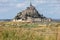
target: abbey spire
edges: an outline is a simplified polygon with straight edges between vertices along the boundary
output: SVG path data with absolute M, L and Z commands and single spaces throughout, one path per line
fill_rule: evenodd
M 32 3 L 30 1 L 30 6 L 32 6 Z

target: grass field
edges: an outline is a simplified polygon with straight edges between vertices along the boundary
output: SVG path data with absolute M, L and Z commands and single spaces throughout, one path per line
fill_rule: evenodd
M 42 23 L 28 23 L 24 22 L 26 23 L 22 22 L 0 22 L 0 40 L 60 40 L 59 36 L 60 38 L 60 32 L 59 34 L 60 30 L 60 23 L 46 23 L 48 24 Z

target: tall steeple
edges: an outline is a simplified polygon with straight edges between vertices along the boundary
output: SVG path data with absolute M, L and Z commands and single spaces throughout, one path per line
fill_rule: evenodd
M 34 5 L 33 7 L 31 0 L 30 2 L 30 7 L 28 8 L 33 9 L 35 9 Z
M 31 0 L 30 1 L 30 6 L 32 6 L 32 4 Z
M 32 3 L 30 1 L 30 6 L 32 6 Z

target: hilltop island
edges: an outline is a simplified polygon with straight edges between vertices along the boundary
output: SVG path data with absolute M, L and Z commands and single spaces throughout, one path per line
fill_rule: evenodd
M 51 19 L 44 16 L 39 13 L 34 6 L 30 3 L 30 6 L 26 8 L 26 9 L 21 12 L 20 12 L 14 17 L 13 21 L 20 21 L 23 22 L 21 21 L 25 22 L 23 21 L 28 22 L 39 22 L 44 21 L 42 22 L 47 21 L 51 21 Z

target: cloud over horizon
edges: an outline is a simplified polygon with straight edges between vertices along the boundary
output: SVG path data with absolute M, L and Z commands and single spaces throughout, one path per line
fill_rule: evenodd
M 52 18 L 56 18 L 53 16 L 51 16 L 52 15 L 54 14 L 56 17 L 57 18 L 60 18 L 59 16 L 60 12 L 59 9 L 60 11 L 60 0 L 31 0 L 32 4 L 36 7 L 39 12 L 41 11 L 42 13 L 43 14 L 48 17 L 49 17 L 49 13 L 50 15 L 51 13 L 50 17 Z M 28 0 L 0 0 L 0 15 L 2 14 L 3 16 L 4 12 L 6 14 L 10 14 L 9 16 L 10 16 L 12 15 L 9 13 L 13 13 L 13 15 L 11 16 L 14 16 L 17 12 L 22 10 L 24 8 L 25 9 L 28 5 L 29 7 L 30 1 Z M 59 17 L 56 16 L 57 14 L 58 16 Z M 0 17 L 1 18 L 3 17 L 0 16 Z M 14 10 L 14 11 L 13 12 L 13 10 Z M 7 17 L 7 16 L 6 15 L 6 17 Z M 11 17 L 11 18 L 12 18 L 12 17 Z

